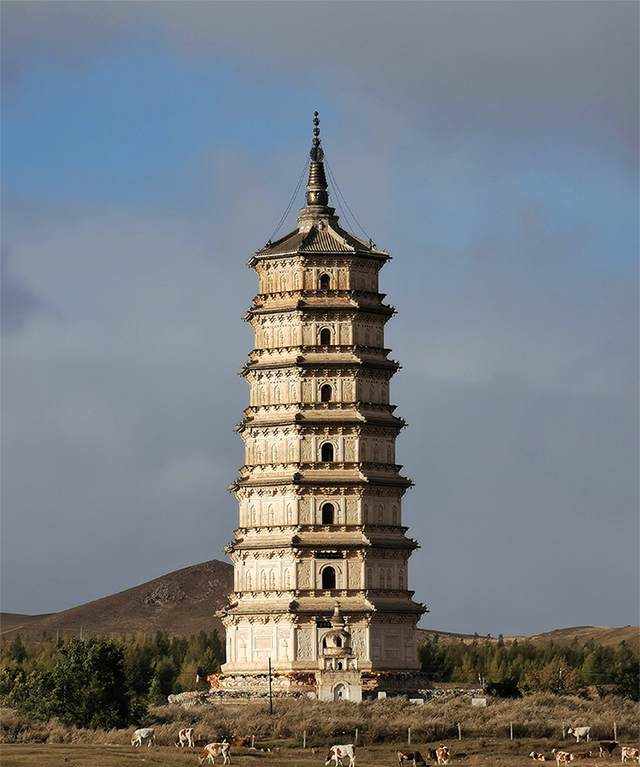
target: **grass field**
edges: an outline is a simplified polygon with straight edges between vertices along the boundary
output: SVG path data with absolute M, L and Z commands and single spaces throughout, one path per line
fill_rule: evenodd
M 165 746 L 136 748 L 121 744 L 49 744 L 26 743 L 2 745 L 1 762 L 4 767 L 131 767 L 138 765 L 164 767 L 186 767 L 198 765 L 198 751 Z M 548 759 L 552 759 L 550 744 L 531 739 L 513 741 L 470 739 L 469 741 L 447 741 L 452 756 L 450 764 L 510 767 L 535 764 L 528 756 L 532 750 L 545 754 Z M 325 750 L 313 754 L 311 749 L 287 749 L 272 753 L 252 752 L 247 749 L 232 750 L 232 766 L 237 767 L 275 767 L 280 764 L 289 767 L 324 767 Z M 373 747 L 359 747 L 356 752 L 356 767 L 396 767 L 398 744 L 380 745 Z M 599 766 L 620 765 L 620 749 L 607 759 L 599 759 L 597 745 L 591 753 Z M 587 750 L 587 745 L 560 741 L 556 746 L 570 751 Z M 437 744 L 417 744 L 418 751 L 427 746 Z
M 129 745 L 134 727 L 104 731 L 67 727 L 56 721 L 35 721 L 6 708 L 0 712 L 1 762 L 3 767 L 122 767 L 129 765 L 172 767 L 197 767 L 199 750 L 174 748 L 179 728 L 194 727 L 196 738 L 211 742 L 247 736 L 254 737 L 256 749 L 231 747 L 233 767 L 322 767 L 329 745 L 356 742 L 357 751 L 356 767 L 397 767 L 397 751 L 409 745 L 423 752 L 444 742 L 451 750 L 451 764 L 488 765 L 499 767 L 534 764 L 529 757 L 531 750 L 543 754 L 555 765 L 551 752 L 554 747 L 574 753 L 591 750 L 598 765 L 620 765 L 620 748 L 606 759 L 599 759 L 597 741 L 615 739 L 622 745 L 637 745 L 640 735 L 640 705 L 611 696 L 599 701 L 568 696 L 534 695 L 516 700 L 488 699 L 486 707 L 474 706 L 468 697 L 432 701 L 418 707 L 401 698 L 361 703 L 325 703 L 304 699 L 275 701 L 272 715 L 267 701 L 244 704 L 211 704 L 189 707 L 169 705 L 152 708 L 138 726 L 155 728 L 156 746 L 136 748 Z M 568 726 L 591 726 L 591 743 L 577 742 L 565 733 Z

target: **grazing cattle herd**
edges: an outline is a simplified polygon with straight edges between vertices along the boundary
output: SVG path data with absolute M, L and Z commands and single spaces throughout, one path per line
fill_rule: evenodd
M 223 765 L 231 765 L 231 747 L 255 749 L 252 737 L 242 737 L 224 738 L 219 742 L 210 742 L 205 739 L 196 739 L 194 727 L 179 729 L 175 746 L 181 748 L 195 748 L 200 750 L 199 763 L 216 763 L 216 757 L 220 757 Z M 422 753 L 415 749 L 401 749 L 397 751 L 398 767 L 410 764 L 414 767 L 428 764 L 447 765 L 451 760 L 460 761 L 470 758 L 467 755 L 459 752 L 452 755 L 448 747 L 442 743 L 436 748 L 425 747 Z M 550 757 L 535 751 L 530 751 L 529 758 L 535 761 L 555 761 L 557 766 L 566 765 L 573 761 L 590 759 L 594 757 L 594 751 L 569 751 L 553 748 Z M 355 767 L 355 744 L 341 744 L 331 746 L 326 756 L 325 767 Z M 634 746 L 620 746 L 616 740 L 605 740 L 598 743 L 598 756 L 603 759 L 611 756 L 616 749 L 621 748 L 621 763 L 640 763 L 640 749 Z M 131 745 L 138 747 L 145 743 L 149 747 L 155 744 L 155 732 L 152 727 L 135 729 L 131 739 Z M 576 743 L 582 737 L 589 741 L 590 727 L 569 727 L 567 733 L 576 737 Z M 314 748 L 310 750 L 313 756 L 317 755 L 318 749 Z M 348 757 L 348 763 L 343 762 Z

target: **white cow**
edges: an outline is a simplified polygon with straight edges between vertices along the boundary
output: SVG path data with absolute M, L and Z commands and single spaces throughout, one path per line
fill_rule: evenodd
M 218 743 L 210 743 L 206 745 L 199 757 L 199 763 L 202 764 L 205 760 L 215 764 L 215 756 L 222 756 L 223 764 L 228 765 L 230 764 L 230 744 L 225 741 Z
M 569 727 L 567 731 L 569 735 L 573 734 L 576 738 L 577 742 L 579 742 L 581 737 L 586 737 L 586 740 L 589 741 L 590 726 L 584 726 L 582 727 Z
M 182 747 L 186 746 L 190 747 L 194 747 L 195 741 L 194 732 L 194 728 L 183 728 L 179 730 L 178 737 L 178 743 L 176 743 L 176 746 Z
M 335 745 L 330 748 L 325 763 L 325 767 L 327 767 L 333 760 L 335 763 L 335 767 L 339 765 L 343 766 L 343 758 L 348 756 L 350 760 L 350 767 L 352 767 L 355 763 L 355 744 L 348 744 L 346 745 Z
M 143 741 L 147 740 L 147 746 L 149 747 L 154 744 L 155 738 L 155 732 L 153 728 L 141 728 L 134 731 L 131 742 L 131 746 L 142 746 Z

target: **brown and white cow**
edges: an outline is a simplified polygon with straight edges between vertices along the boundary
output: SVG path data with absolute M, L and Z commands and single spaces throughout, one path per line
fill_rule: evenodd
M 252 741 L 251 737 L 237 737 L 229 740 L 230 745 L 236 747 L 250 747 Z
M 215 756 L 222 756 L 223 764 L 230 764 L 230 745 L 227 741 L 220 743 L 210 743 L 206 745 L 199 757 L 199 763 L 202 764 L 205 760 L 215 764 Z
M 178 736 L 178 740 L 175 745 L 178 747 L 183 747 L 187 746 L 191 748 L 195 746 L 194 733 L 194 728 L 183 728 L 179 730 Z
M 568 764 L 572 759 L 572 754 L 569 752 L 558 750 L 554 748 L 551 753 L 553 753 L 558 767 L 560 767 L 560 764 Z
M 532 751 L 529 755 L 529 757 L 535 761 L 546 761 L 546 757 L 543 754 Z
M 427 748 L 425 752 L 425 756 L 427 760 L 432 761 L 437 761 L 437 755 L 436 750 L 431 748 Z
M 599 754 L 601 758 L 605 758 L 605 756 L 610 755 L 619 745 L 617 741 L 599 741 Z
M 343 765 L 343 759 L 348 756 L 350 760 L 350 767 L 352 767 L 355 763 L 355 744 L 348 744 L 346 745 L 335 745 L 330 748 L 325 763 L 325 767 L 327 767 L 333 760 L 335 763 L 335 767 L 339 765 Z
M 449 764 L 450 755 L 448 747 L 442 744 L 436 749 L 437 764 Z
M 397 752 L 398 762 L 401 766 L 405 762 L 410 762 L 416 767 L 416 764 L 425 764 L 425 761 L 419 751 L 405 750 L 400 750 Z
M 635 747 L 627 746 L 623 746 L 621 754 L 621 762 L 624 763 L 628 761 L 635 761 L 640 763 L 640 749 Z
M 587 751 L 583 752 L 573 752 L 572 755 L 572 760 L 579 760 L 592 758 L 592 752 L 590 751 Z

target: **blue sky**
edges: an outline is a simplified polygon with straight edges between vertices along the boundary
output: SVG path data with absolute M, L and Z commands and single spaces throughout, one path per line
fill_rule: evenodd
M 273 233 L 293 194 L 310 146 L 313 111 L 320 111 L 322 147 L 352 216 L 330 190 L 343 224 L 392 253 L 381 287 L 398 311 L 386 328 L 386 343 L 403 366 L 392 382 L 392 398 L 409 425 L 397 441 L 401 462 L 416 484 L 404 500 L 404 518 L 421 547 L 411 559 L 411 587 L 430 608 L 423 627 L 486 634 L 530 634 L 570 625 L 638 623 L 638 4 L 625 2 L 450 2 L 440 1 L 253 2 L 4 0 L 2 7 L 2 266 L 3 371 L 2 610 L 29 613 L 53 612 L 87 602 L 221 554 L 237 522 L 236 500 L 226 491 L 242 461 L 242 442 L 233 432 L 249 397 L 237 372 L 253 345 L 250 330 L 241 318 L 257 289 L 257 278 L 244 264 Z M 302 192 L 280 233 L 294 226 Z

